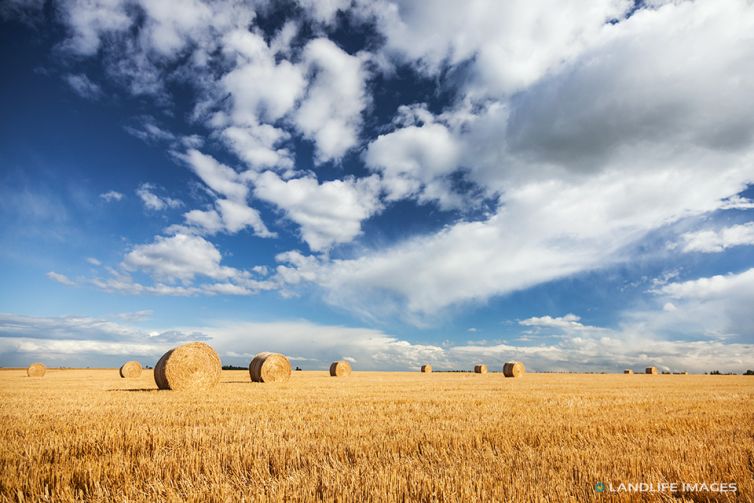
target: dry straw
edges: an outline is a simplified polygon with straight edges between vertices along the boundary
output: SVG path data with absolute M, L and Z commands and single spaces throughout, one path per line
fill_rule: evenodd
M 249 364 L 249 372 L 252 381 L 266 383 L 287 381 L 291 375 L 291 366 L 287 357 L 278 353 L 264 352 L 256 355 Z
M 657 368 L 655 367 L 647 367 L 645 371 L 646 374 L 658 374 Z
M 474 368 L 474 372 L 480 374 L 484 374 L 488 373 L 488 368 L 486 364 L 476 364 Z
M 634 374 L 634 371 L 631 369 L 625 369 L 623 373 L 626 374 Z
M 432 366 L 431 364 L 425 364 L 421 366 L 421 372 L 424 373 L 430 373 L 433 371 Z
M 350 375 L 352 371 L 350 363 L 344 360 L 340 360 L 332 363 L 330 367 L 330 375 L 337 377 L 342 377 Z
M 193 389 L 205 389 L 213 387 L 219 382 L 222 370 L 220 358 L 213 348 L 204 343 L 196 342 L 182 345 L 170 350 L 162 356 L 156 365 L 154 371 L 155 382 L 160 389 L 182 390 Z
M 42 377 L 45 375 L 47 368 L 43 363 L 35 362 L 30 365 L 27 369 L 27 377 Z
M 525 365 L 521 362 L 512 361 L 504 364 L 503 369 L 504 376 L 513 378 L 522 376 L 525 372 Z
M 141 364 L 137 361 L 129 361 L 120 366 L 119 373 L 121 378 L 138 378 L 142 372 L 142 368 Z

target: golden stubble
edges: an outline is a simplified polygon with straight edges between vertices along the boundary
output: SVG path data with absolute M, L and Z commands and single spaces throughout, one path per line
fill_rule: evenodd
M 25 370 L 0 370 L 0 501 L 313 501 L 609 501 L 620 500 L 695 501 L 752 501 L 754 466 L 754 377 L 724 376 L 526 374 L 518 379 L 507 379 L 500 373 L 399 373 L 355 372 L 347 379 L 332 379 L 327 372 L 294 372 L 287 383 L 251 383 L 248 371 L 224 371 L 216 388 L 197 392 L 157 391 L 151 370 L 133 379 L 121 379 L 117 370 L 49 370 L 43 379 L 27 378 Z M 737 482 L 738 494 L 596 494 L 594 483 L 663 482 L 706 482 Z

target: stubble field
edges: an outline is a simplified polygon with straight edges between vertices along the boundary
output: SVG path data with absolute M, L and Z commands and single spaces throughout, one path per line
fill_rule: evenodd
M 149 370 L 136 379 L 120 379 L 117 370 L 49 370 L 44 378 L 27 378 L 22 370 L 0 370 L 0 499 L 4 501 L 313 501 L 604 501 L 621 500 L 706 501 L 754 501 L 754 378 L 742 376 L 614 375 L 528 374 L 516 380 L 498 374 L 356 372 L 348 378 L 332 378 L 325 372 L 297 372 L 284 384 L 253 384 L 244 371 L 224 371 L 219 387 L 201 393 L 158 391 Z M 737 483 L 736 493 L 689 492 L 611 493 L 608 484 L 649 483 Z M 595 483 L 603 482 L 608 490 L 595 492 Z

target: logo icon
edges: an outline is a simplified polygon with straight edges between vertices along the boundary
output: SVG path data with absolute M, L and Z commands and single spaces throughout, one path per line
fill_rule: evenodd
M 599 482 L 595 484 L 594 488 L 596 492 L 600 493 L 604 492 L 605 488 L 605 484 L 603 482 Z

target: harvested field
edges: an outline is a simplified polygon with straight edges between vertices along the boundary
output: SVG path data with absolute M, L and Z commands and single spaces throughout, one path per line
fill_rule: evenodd
M 294 372 L 289 381 L 272 386 L 250 382 L 247 371 L 223 371 L 220 382 L 213 390 L 176 392 L 157 390 L 150 369 L 134 379 L 122 380 L 114 370 L 49 370 L 43 380 L 27 379 L 25 370 L 0 370 L 0 424 L 0 500 L 48 500 L 143 501 L 147 500 L 230 501 L 245 500 L 438 501 L 601 501 L 637 498 L 667 501 L 671 494 L 599 494 L 594 483 L 665 482 L 736 482 L 738 493 L 678 493 L 676 501 L 751 501 L 754 497 L 754 378 L 742 376 L 684 376 L 531 374 L 513 380 L 495 372 L 482 379 L 470 373 L 402 373 L 354 372 L 348 380 L 332 379 L 327 372 Z

